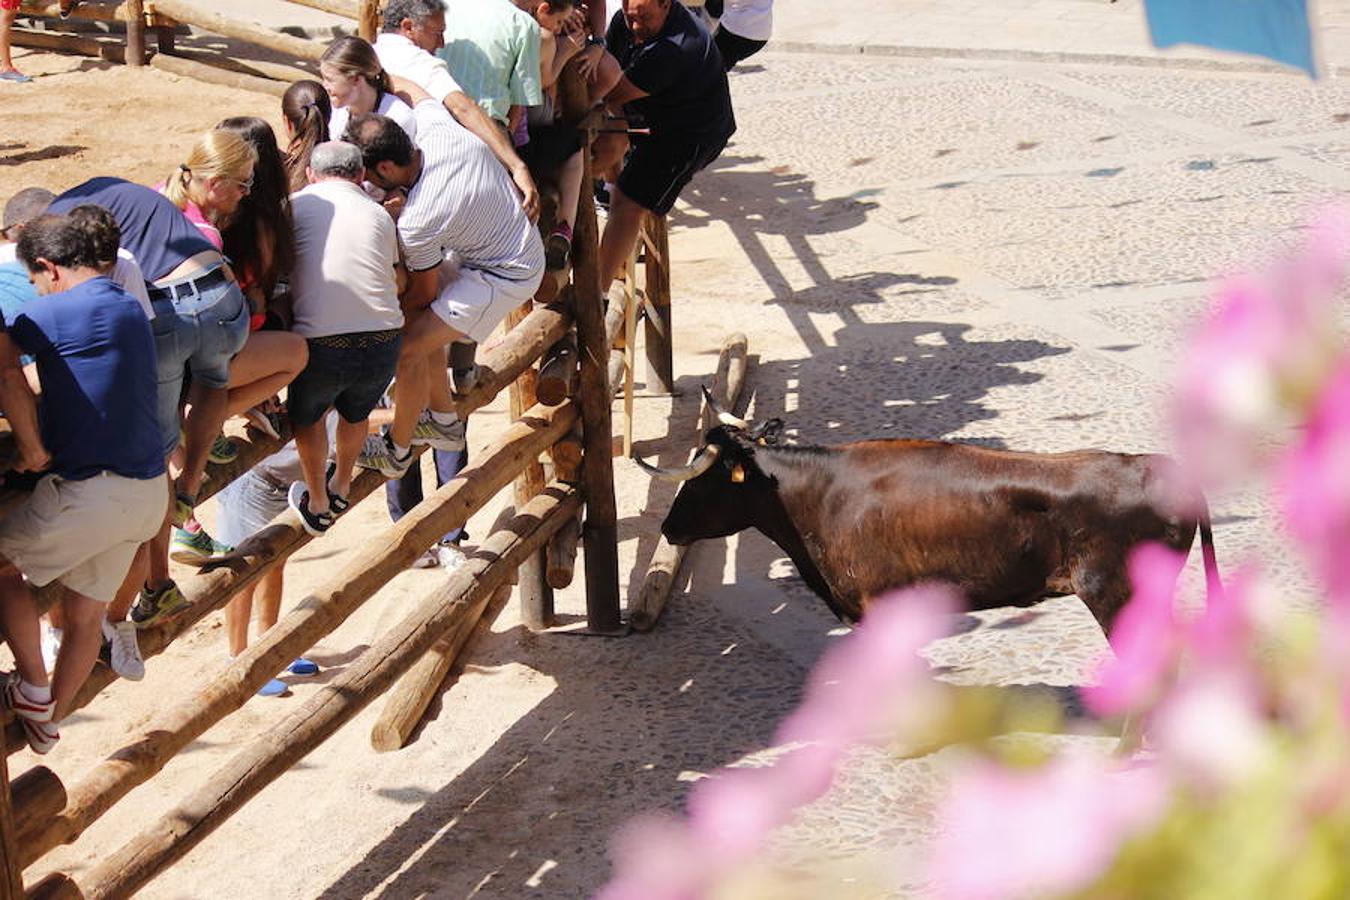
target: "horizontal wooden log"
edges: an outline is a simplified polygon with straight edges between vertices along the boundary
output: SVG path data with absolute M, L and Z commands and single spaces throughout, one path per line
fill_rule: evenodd
M 76 883 L 69 875 L 62 873 L 51 873 L 26 893 L 27 900 L 84 900 L 84 896 Z
M 654 628 L 676 583 L 682 563 L 686 557 L 689 545 L 674 546 L 661 537 L 654 552 L 640 589 L 633 597 L 628 607 L 628 622 L 636 630 L 644 633 Z M 745 382 L 748 365 L 748 340 L 744 334 L 733 334 L 725 340 L 719 354 L 719 361 L 710 392 L 724 410 L 733 410 L 740 397 Z M 704 408 L 700 432 L 714 424 L 715 415 L 710 408 Z
M 99 3 L 83 3 L 75 9 L 72 18 L 76 20 L 95 21 L 128 21 L 133 14 L 135 4 L 125 2 L 114 5 Z M 52 18 L 59 18 L 60 0 L 23 0 L 20 7 L 20 14 L 26 16 L 38 16 Z M 150 15 L 146 24 L 172 26 L 178 24 L 169 17 L 158 15 Z
M 290 84 L 285 82 L 229 70 L 191 59 L 160 53 L 154 55 L 149 62 L 152 67 L 179 76 L 236 89 L 268 94 L 279 97 L 285 94 Z
M 16 833 L 21 841 L 36 828 L 63 809 L 67 801 L 66 790 L 58 776 L 46 766 L 37 766 L 25 772 L 14 780 L 10 785 Z
M 268 532 L 264 540 L 254 542 L 255 551 L 249 554 L 253 566 L 237 573 L 225 569 L 203 575 L 182 586 L 190 602 L 185 612 L 159 627 L 138 632 L 138 641 L 143 657 L 154 656 L 212 611 L 225 605 L 234 594 L 257 582 L 265 573 L 311 540 L 293 516 L 284 517 L 285 528 Z M 548 346 L 557 341 L 570 327 L 570 315 L 559 305 L 537 308 L 479 360 L 479 378 L 473 390 L 456 400 L 457 413 L 465 420 L 474 411 L 493 401 L 497 394 L 537 360 Z M 282 446 L 280 441 L 263 438 L 237 441 L 239 452 L 237 460 L 227 465 L 209 464 L 199 501 L 212 495 Z M 71 711 L 82 708 L 117 677 L 107 667 L 96 667 L 74 698 Z M 383 479 L 376 473 L 361 473 L 353 482 L 351 498 L 355 503 L 383 485 Z M 0 712 L 0 721 L 7 722 L 6 741 L 10 754 L 27 745 L 20 726 L 5 709 Z M 0 494 L 0 515 L 25 495 L 11 491 Z M 283 421 L 282 438 L 289 438 L 289 422 Z
M 478 625 L 486 623 L 489 628 L 511 597 L 511 584 L 504 584 L 490 598 L 486 596 L 475 602 L 472 610 L 456 622 L 449 632 L 441 636 L 427 653 L 413 665 L 392 689 L 380 716 L 372 727 L 370 739 L 373 749 L 382 752 L 391 752 L 402 748 L 441 689 L 446 677 L 457 659 L 469 650 L 470 639 L 481 632 Z
M 359 18 L 359 4 L 353 0 L 285 0 L 290 3 L 320 10 L 355 20 Z
M 318 60 L 326 49 L 324 44 L 278 32 L 260 25 L 234 18 L 207 6 L 186 0 L 155 0 L 154 6 L 157 12 L 167 15 L 180 22 L 195 26 L 209 32 L 262 46 L 295 58 Z
M 231 72 L 236 72 L 290 84 L 298 80 L 318 80 L 318 71 L 317 64 L 300 60 L 294 65 L 257 59 L 242 59 L 219 52 L 188 47 L 179 47 L 170 55 L 202 63 Z M 301 68 L 308 64 L 309 69 Z
M 581 520 L 577 518 L 563 526 L 554 536 L 548 545 L 546 578 L 550 587 L 558 591 L 569 587 L 574 577 L 577 551 L 581 533 Z
M 475 554 L 450 575 L 443 588 L 429 596 L 301 707 L 269 729 L 215 772 L 204 786 L 136 838 L 100 862 L 82 881 L 91 900 L 128 897 L 201 841 L 266 785 L 273 781 L 360 712 L 430 649 L 435 640 L 469 615 L 475 601 L 486 598 L 509 581 L 510 573 L 548 540 L 554 530 L 577 514 L 580 504 L 577 489 L 554 484 L 524 507 L 505 528 L 492 533 Z M 408 514 L 414 516 L 426 501 Z
M 534 407 L 520 422 L 513 423 L 471 464 L 409 512 L 387 532 L 362 546 L 347 563 L 234 661 L 203 677 L 204 687 L 144 724 L 127 743 L 70 788 L 67 807 L 28 841 L 21 851 L 30 863 L 60 843 L 69 843 L 133 788 L 149 779 L 205 730 L 248 701 L 274 675 L 345 621 L 354 611 L 449 530 L 460 526 L 570 428 L 577 416 L 576 406 L 571 404 L 555 408 Z
M 539 402 L 550 406 L 559 405 L 574 394 L 578 374 L 577 361 L 577 346 L 575 334 L 570 333 L 546 351 L 541 363 L 536 389 L 536 395 Z
M 20 28 L 12 28 L 11 33 L 12 43 L 17 46 L 95 57 L 112 62 L 123 62 L 125 58 L 125 48 L 120 43 L 109 40 L 101 40 L 81 35 L 41 32 Z

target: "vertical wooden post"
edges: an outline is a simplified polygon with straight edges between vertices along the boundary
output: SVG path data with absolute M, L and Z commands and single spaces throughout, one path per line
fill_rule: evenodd
M 359 7 L 358 30 L 359 35 L 368 42 L 373 43 L 379 31 L 379 0 L 362 0 Z
M 546 548 L 541 548 L 521 565 L 518 572 L 522 622 L 532 631 L 540 631 L 552 625 L 554 598 L 547 580 Z M 512 383 L 509 392 L 510 410 L 513 420 L 517 420 L 537 402 L 537 370 L 530 366 Z M 516 508 L 521 509 L 544 489 L 545 483 L 542 465 L 536 458 L 514 482 L 514 495 Z M 507 329 L 513 328 L 529 314 L 533 305 L 531 301 L 527 301 L 507 316 Z
M 614 633 L 621 629 L 617 545 L 617 508 L 614 491 L 612 453 L 611 391 L 607 371 L 609 348 L 604 324 L 605 302 L 600 283 L 598 226 L 592 203 L 579 204 L 573 254 L 574 292 L 574 312 L 580 351 L 580 385 L 578 397 L 584 432 L 584 451 L 582 476 L 586 506 L 582 533 L 588 623 L 592 632 Z M 590 148 L 595 138 L 594 126 L 587 127 L 582 185 L 591 185 L 593 174 Z
M 0 900 L 23 900 L 24 893 L 13 811 L 11 804 L 11 791 L 7 763 L 8 752 L 5 743 L 4 731 L 0 728 Z
M 145 65 L 145 33 L 146 27 L 143 0 L 128 0 L 125 7 L 126 25 L 126 50 L 125 61 L 128 66 L 141 67 Z
M 647 365 L 647 392 L 671 395 L 674 391 L 669 244 L 666 217 L 649 213 L 645 218 L 644 239 L 647 243 L 645 267 L 645 325 L 644 330 Z

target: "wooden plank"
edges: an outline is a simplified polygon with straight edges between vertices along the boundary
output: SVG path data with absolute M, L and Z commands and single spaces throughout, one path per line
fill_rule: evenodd
M 500 586 L 490 598 L 484 597 L 422 656 L 393 688 L 379 718 L 372 727 L 370 738 L 373 749 L 382 752 L 395 751 L 402 748 L 437 695 L 441 693 L 446 677 L 457 660 L 468 653 L 472 641 L 489 629 L 511 597 L 511 585 Z
M 671 395 L 674 390 L 672 312 L 667 221 L 665 216 L 648 214 L 645 218 L 643 233 L 648 244 L 645 266 L 644 341 L 647 365 L 647 393 Z
M 256 24 L 232 18 L 207 6 L 185 0 L 155 0 L 155 11 L 169 16 L 178 21 L 195 26 L 209 32 L 255 44 L 298 58 L 315 60 L 319 59 L 327 47 L 321 43 L 291 36 Z
M 611 395 L 607 366 L 609 347 L 605 329 L 604 298 L 601 288 L 598 253 L 599 236 L 594 207 L 590 204 L 580 204 L 574 230 L 573 265 L 574 285 L 573 304 L 580 354 L 579 398 L 584 440 L 583 481 L 586 504 L 583 537 L 588 625 L 596 633 L 621 633 L 617 544 L 617 507 L 613 485 Z M 583 186 L 593 183 L 593 173 L 590 148 L 596 134 L 588 128 L 583 154 Z
M 266 540 L 254 540 L 249 559 L 253 562 L 237 573 L 224 569 L 199 576 L 184 586 L 191 605 L 165 625 L 138 632 L 138 641 L 143 657 L 154 656 L 212 611 L 224 606 L 232 596 L 260 579 L 264 574 L 310 540 L 294 516 L 280 518 L 281 527 L 265 530 Z M 562 336 L 570 325 L 568 310 L 556 305 L 534 310 L 526 321 L 513 330 L 479 360 L 479 381 L 473 390 L 455 403 L 460 416 L 466 418 L 473 411 L 491 402 L 525 368 L 531 366 L 545 348 Z M 227 473 L 246 459 L 249 468 L 264 456 L 262 447 L 270 446 L 275 453 L 278 442 L 244 442 L 240 448 L 240 459 L 228 466 L 207 466 L 213 478 L 204 485 L 203 496 L 220 489 L 236 475 Z M 76 694 L 71 710 L 82 708 L 117 677 L 106 667 L 97 667 Z M 385 481 L 376 473 L 363 473 L 354 480 L 352 490 L 353 503 L 382 486 Z M 13 751 L 25 744 L 20 725 L 12 722 L 7 736 Z
M 84 900 L 84 896 L 75 882 L 69 875 L 60 872 L 50 874 L 41 880 L 27 895 L 27 900 Z
M 358 35 L 373 45 L 377 37 L 380 27 L 381 21 L 379 0 L 360 0 L 358 12 Z
M 575 394 L 577 375 L 577 343 L 575 334 L 570 333 L 546 351 L 541 363 L 536 390 L 538 402 L 548 405 L 559 405 Z
M 554 611 L 554 598 L 546 580 L 546 567 L 543 548 L 523 564 L 518 574 L 519 598 L 522 621 L 531 631 L 540 631 L 552 625 Z M 509 404 L 512 418 L 517 420 L 537 403 L 537 370 L 527 367 L 510 387 Z M 527 466 L 514 483 L 515 508 L 521 508 L 544 489 L 545 482 L 542 464 L 537 460 Z M 513 327 L 528 314 L 533 304 L 529 301 L 507 315 L 508 327 Z
M 129 743 L 113 753 L 68 790 L 69 802 L 60 814 L 47 822 L 19 852 L 26 861 L 34 860 L 61 843 L 69 843 L 127 793 L 162 769 L 174 756 L 213 725 L 248 701 L 266 681 L 328 634 L 448 530 L 459 526 L 516 477 L 520 469 L 563 435 L 578 416 L 575 404 L 556 408 L 537 407 L 492 443 L 481 457 L 424 500 L 387 531 L 352 554 L 346 564 L 229 665 L 203 676 L 203 686 L 189 697 L 162 711 L 137 731 Z
M 680 569 L 689 549 L 689 545 L 673 546 L 662 537 L 658 542 L 640 589 L 633 597 L 628 608 L 628 622 L 636 631 L 647 632 L 654 628 L 678 578 Z M 747 339 L 744 334 L 733 334 L 725 340 L 719 354 L 719 362 L 710 392 L 724 410 L 732 411 L 738 401 L 744 385 L 748 368 Z M 700 433 L 714 424 L 712 410 L 704 408 Z
M 26 836 L 65 807 L 67 796 L 64 785 L 53 771 L 45 766 L 36 766 L 14 780 L 10 786 L 13 808 L 13 823 L 18 842 L 22 845 Z
M 8 774 L 7 753 L 0 753 L 0 900 L 21 900 L 24 896 L 21 865 L 11 786 Z
M 355 20 L 359 20 L 362 3 L 354 2 L 354 0 L 285 0 L 290 3 L 316 9 Z
M 125 57 L 125 49 L 121 44 L 110 41 L 104 41 L 81 35 L 41 32 L 16 27 L 11 30 L 12 45 L 58 52 L 97 57 L 107 61 L 121 63 Z
M 573 580 L 577 550 L 581 532 L 581 523 L 579 519 L 574 519 L 557 532 L 548 545 L 548 557 L 547 576 L 550 587 L 559 590 L 567 588 Z
M 146 61 L 145 44 L 146 25 L 143 0 L 129 0 L 125 5 L 126 33 L 126 64 L 132 67 L 143 67 Z
M 473 604 L 509 582 L 512 570 L 541 547 L 580 508 L 577 489 L 554 484 L 524 507 L 505 528 L 495 531 L 473 556 L 453 572 L 442 589 L 435 591 L 300 708 L 276 724 L 215 772 L 204 786 L 136 838 L 102 860 L 83 880 L 89 897 L 99 900 L 128 897 L 200 842 L 248 800 L 358 714 L 422 656 L 439 637 L 468 615 Z

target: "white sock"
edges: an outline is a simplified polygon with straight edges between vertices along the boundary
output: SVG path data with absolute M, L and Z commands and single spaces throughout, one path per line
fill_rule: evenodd
M 46 703 L 51 701 L 52 697 L 50 684 L 41 686 L 33 685 L 20 677 L 19 686 L 20 692 L 31 701 L 37 703 Z
M 445 412 L 432 409 L 429 411 L 432 418 L 436 423 L 445 426 L 454 425 L 458 420 L 457 413 L 453 411 Z
M 388 442 L 393 451 L 395 458 L 400 460 L 407 457 L 411 451 L 410 446 L 399 446 L 392 438 L 388 438 Z

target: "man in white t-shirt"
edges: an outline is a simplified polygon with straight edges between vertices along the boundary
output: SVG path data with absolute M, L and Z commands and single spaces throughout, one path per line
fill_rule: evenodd
M 508 172 L 520 196 L 520 202 L 532 222 L 539 215 L 539 193 L 528 168 L 515 151 L 508 137 L 450 75 L 445 61 L 434 54 L 443 47 L 446 27 L 445 10 L 442 0 L 389 0 L 383 12 L 383 30 L 373 45 L 383 68 L 391 75 L 414 82 L 445 107 L 456 121 L 486 144 Z
M 360 147 L 368 181 L 385 192 L 408 192 L 397 226 L 409 283 L 400 300 L 408 318 L 398 368 L 394 421 L 385 436 L 372 436 L 357 463 L 393 478 L 402 477 L 412 462 L 410 447 L 416 442 L 451 451 L 463 448 L 463 425 L 457 418 L 445 367 L 445 346 L 456 340 L 484 341 L 511 310 L 533 297 L 544 274 L 544 252 L 539 232 L 517 201 L 512 182 L 484 144 L 448 116 L 438 102 L 428 97 L 416 103 L 418 142 L 416 148 L 396 122 L 374 113 L 353 118 L 345 138 Z
M 305 481 L 292 484 L 288 498 L 310 534 L 324 534 L 347 505 L 354 467 L 367 435 L 367 420 L 392 380 L 399 356 L 404 318 L 399 302 L 399 250 L 394 222 L 380 205 L 366 196 L 360 185 L 366 176 L 360 151 L 350 143 L 330 142 L 315 146 L 307 172 L 310 185 L 291 197 L 296 243 L 296 261 L 291 277 L 294 313 L 293 331 L 308 339 L 309 363 L 288 388 L 288 406 Z M 328 435 L 323 419 L 331 408 L 339 413 L 334 467 L 328 468 Z

